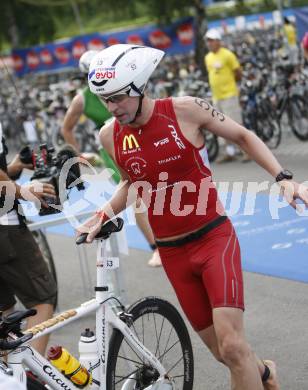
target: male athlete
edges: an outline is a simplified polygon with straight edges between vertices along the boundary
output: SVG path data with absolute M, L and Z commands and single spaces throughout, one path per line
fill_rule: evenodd
M 78 142 L 74 134 L 74 130 L 82 115 L 84 115 L 95 123 L 96 127 L 100 129 L 112 116 L 102 101 L 97 95 L 92 93 L 88 86 L 74 97 L 66 113 L 61 132 L 66 143 L 71 144 L 80 153 Z M 140 200 L 138 206 L 138 213 L 135 209 L 135 216 L 136 222 L 153 252 L 153 254 L 149 260 L 148 265 L 153 267 L 157 267 L 161 266 L 161 261 L 151 228 L 148 221 L 147 211 L 141 213 Z M 113 173 L 112 179 L 118 184 L 120 180 L 120 174 L 117 167 L 105 149 L 101 148 L 99 152 L 106 168 L 110 168 Z M 80 57 L 79 64 L 79 69 L 84 74 L 87 80 L 91 59 L 99 52 L 94 50 L 88 50 Z M 127 137 L 125 147 L 130 149 L 135 141 L 133 137 Z M 80 155 L 91 163 L 93 162 L 93 157 L 86 157 L 86 154 Z
M 159 250 L 163 266 L 188 319 L 217 360 L 230 368 L 232 389 L 241 390 L 279 390 L 275 362 L 260 360 L 251 349 L 245 338 L 243 321 L 244 301 L 240 248 L 232 223 L 225 214 L 212 181 L 212 175 L 208 162 L 207 153 L 200 128 L 204 128 L 236 144 L 270 174 L 280 184 L 285 196 L 295 209 L 295 198 L 302 199 L 308 206 L 308 190 L 292 180 L 292 173 L 283 169 L 266 145 L 253 133 L 216 110 L 207 101 L 193 97 L 185 97 L 154 100 L 143 94 L 148 80 L 165 53 L 160 50 L 143 46 L 119 44 L 106 48 L 92 59 L 89 71 L 89 88 L 103 99 L 116 120 L 101 130 L 100 138 L 103 146 L 118 165 L 122 179 L 112 199 L 77 230 L 88 233 L 87 242 L 91 242 L 104 222 L 124 209 L 138 193 L 148 208 L 149 219 Z M 136 141 L 133 147 L 128 151 L 123 140 L 132 135 Z

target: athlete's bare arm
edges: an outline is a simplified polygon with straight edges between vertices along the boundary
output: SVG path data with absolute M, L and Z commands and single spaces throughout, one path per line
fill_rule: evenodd
M 127 206 L 136 201 L 137 193 L 133 186 L 132 186 L 128 175 L 123 170 L 119 168 L 121 176 L 121 180 L 118 185 L 115 192 L 110 201 L 103 205 L 100 209 L 103 213 L 107 214 L 108 218 L 112 218 L 124 210 Z M 101 128 L 99 135 L 100 142 L 111 158 L 115 161 L 115 155 L 113 137 L 114 120 Z M 95 236 L 99 232 L 102 222 L 102 216 L 96 214 L 90 218 L 77 229 L 78 235 L 84 232 L 88 233 L 87 242 L 92 242 Z
M 231 119 L 217 110 L 204 99 L 192 97 L 174 98 L 174 104 L 177 116 L 182 130 L 184 134 L 188 139 L 187 134 L 191 128 L 195 146 L 199 137 L 197 129 L 205 128 L 218 136 L 222 137 L 236 144 L 249 155 L 261 166 L 266 170 L 275 178 L 282 169 L 282 167 L 268 148 L 255 134 Z M 183 131 L 183 126 L 185 126 Z
M 84 107 L 84 100 L 82 94 L 77 94 L 73 99 L 68 109 L 64 118 L 63 126 L 61 130 L 61 133 L 66 143 L 67 143 L 75 147 L 78 152 L 80 152 L 80 148 L 74 134 L 74 130 L 80 118 L 83 113 Z
M 200 140 L 200 136 L 197 129 L 205 128 L 215 134 L 235 143 L 258 163 L 262 167 L 274 177 L 275 177 L 282 171 L 282 167 L 267 146 L 252 132 L 218 111 L 205 100 L 200 98 L 190 97 L 181 97 L 173 100 L 175 110 L 181 130 L 186 138 L 197 147 Z M 301 199 L 308 207 L 308 190 L 306 186 L 300 185 L 296 181 L 284 180 L 278 183 L 282 188 L 285 198 L 293 208 L 297 208 L 295 199 Z

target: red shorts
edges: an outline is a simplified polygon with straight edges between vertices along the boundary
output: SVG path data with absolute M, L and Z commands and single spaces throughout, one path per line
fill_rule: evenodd
M 219 307 L 232 307 L 244 310 L 244 299 L 240 249 L 236 233 L 229 219 L 198 239 L 177 247 L 160 247 L 159 250 L 163 266 L 174 289 L 184 312 L 195 330 L 200 331 L 212 325 L 212 309 Z

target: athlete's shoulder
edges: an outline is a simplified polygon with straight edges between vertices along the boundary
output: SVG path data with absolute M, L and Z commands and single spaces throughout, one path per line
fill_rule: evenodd
M 191 96 L 184 96 L 180 97 L 172 97 L 172 103 L 175 110 L 186 110 L 193 102 L 195 98 Z
M 172 102 L 173 104 L 174 110 L 177 116 L 180 115 L 180 116 L 185 115 L 191 115 L 196 109 L 200 108 L 200 106 L 197 101 L 201 99 L 191 96 L 184 96 L 182 97 L 178 97 L 172 98 Z
M 212 113 L 214 109 L 208 101 L 198 97 L 189 96 L 174 98 L 174 108 L 177 119 L 181 122 L 188 123 L 188 124 L 202 126 L 208 123 L 208 121 L 212 118 L 213 114 Z

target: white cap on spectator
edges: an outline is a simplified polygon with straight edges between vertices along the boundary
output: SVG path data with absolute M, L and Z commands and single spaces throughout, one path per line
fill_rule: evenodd
M 222 39 L 221 36 L 220 32 L 216 29 L 212 28 L 213 29 L 209 29 L 206 33 L 204 37 L 206 39 L 220 40 Z

